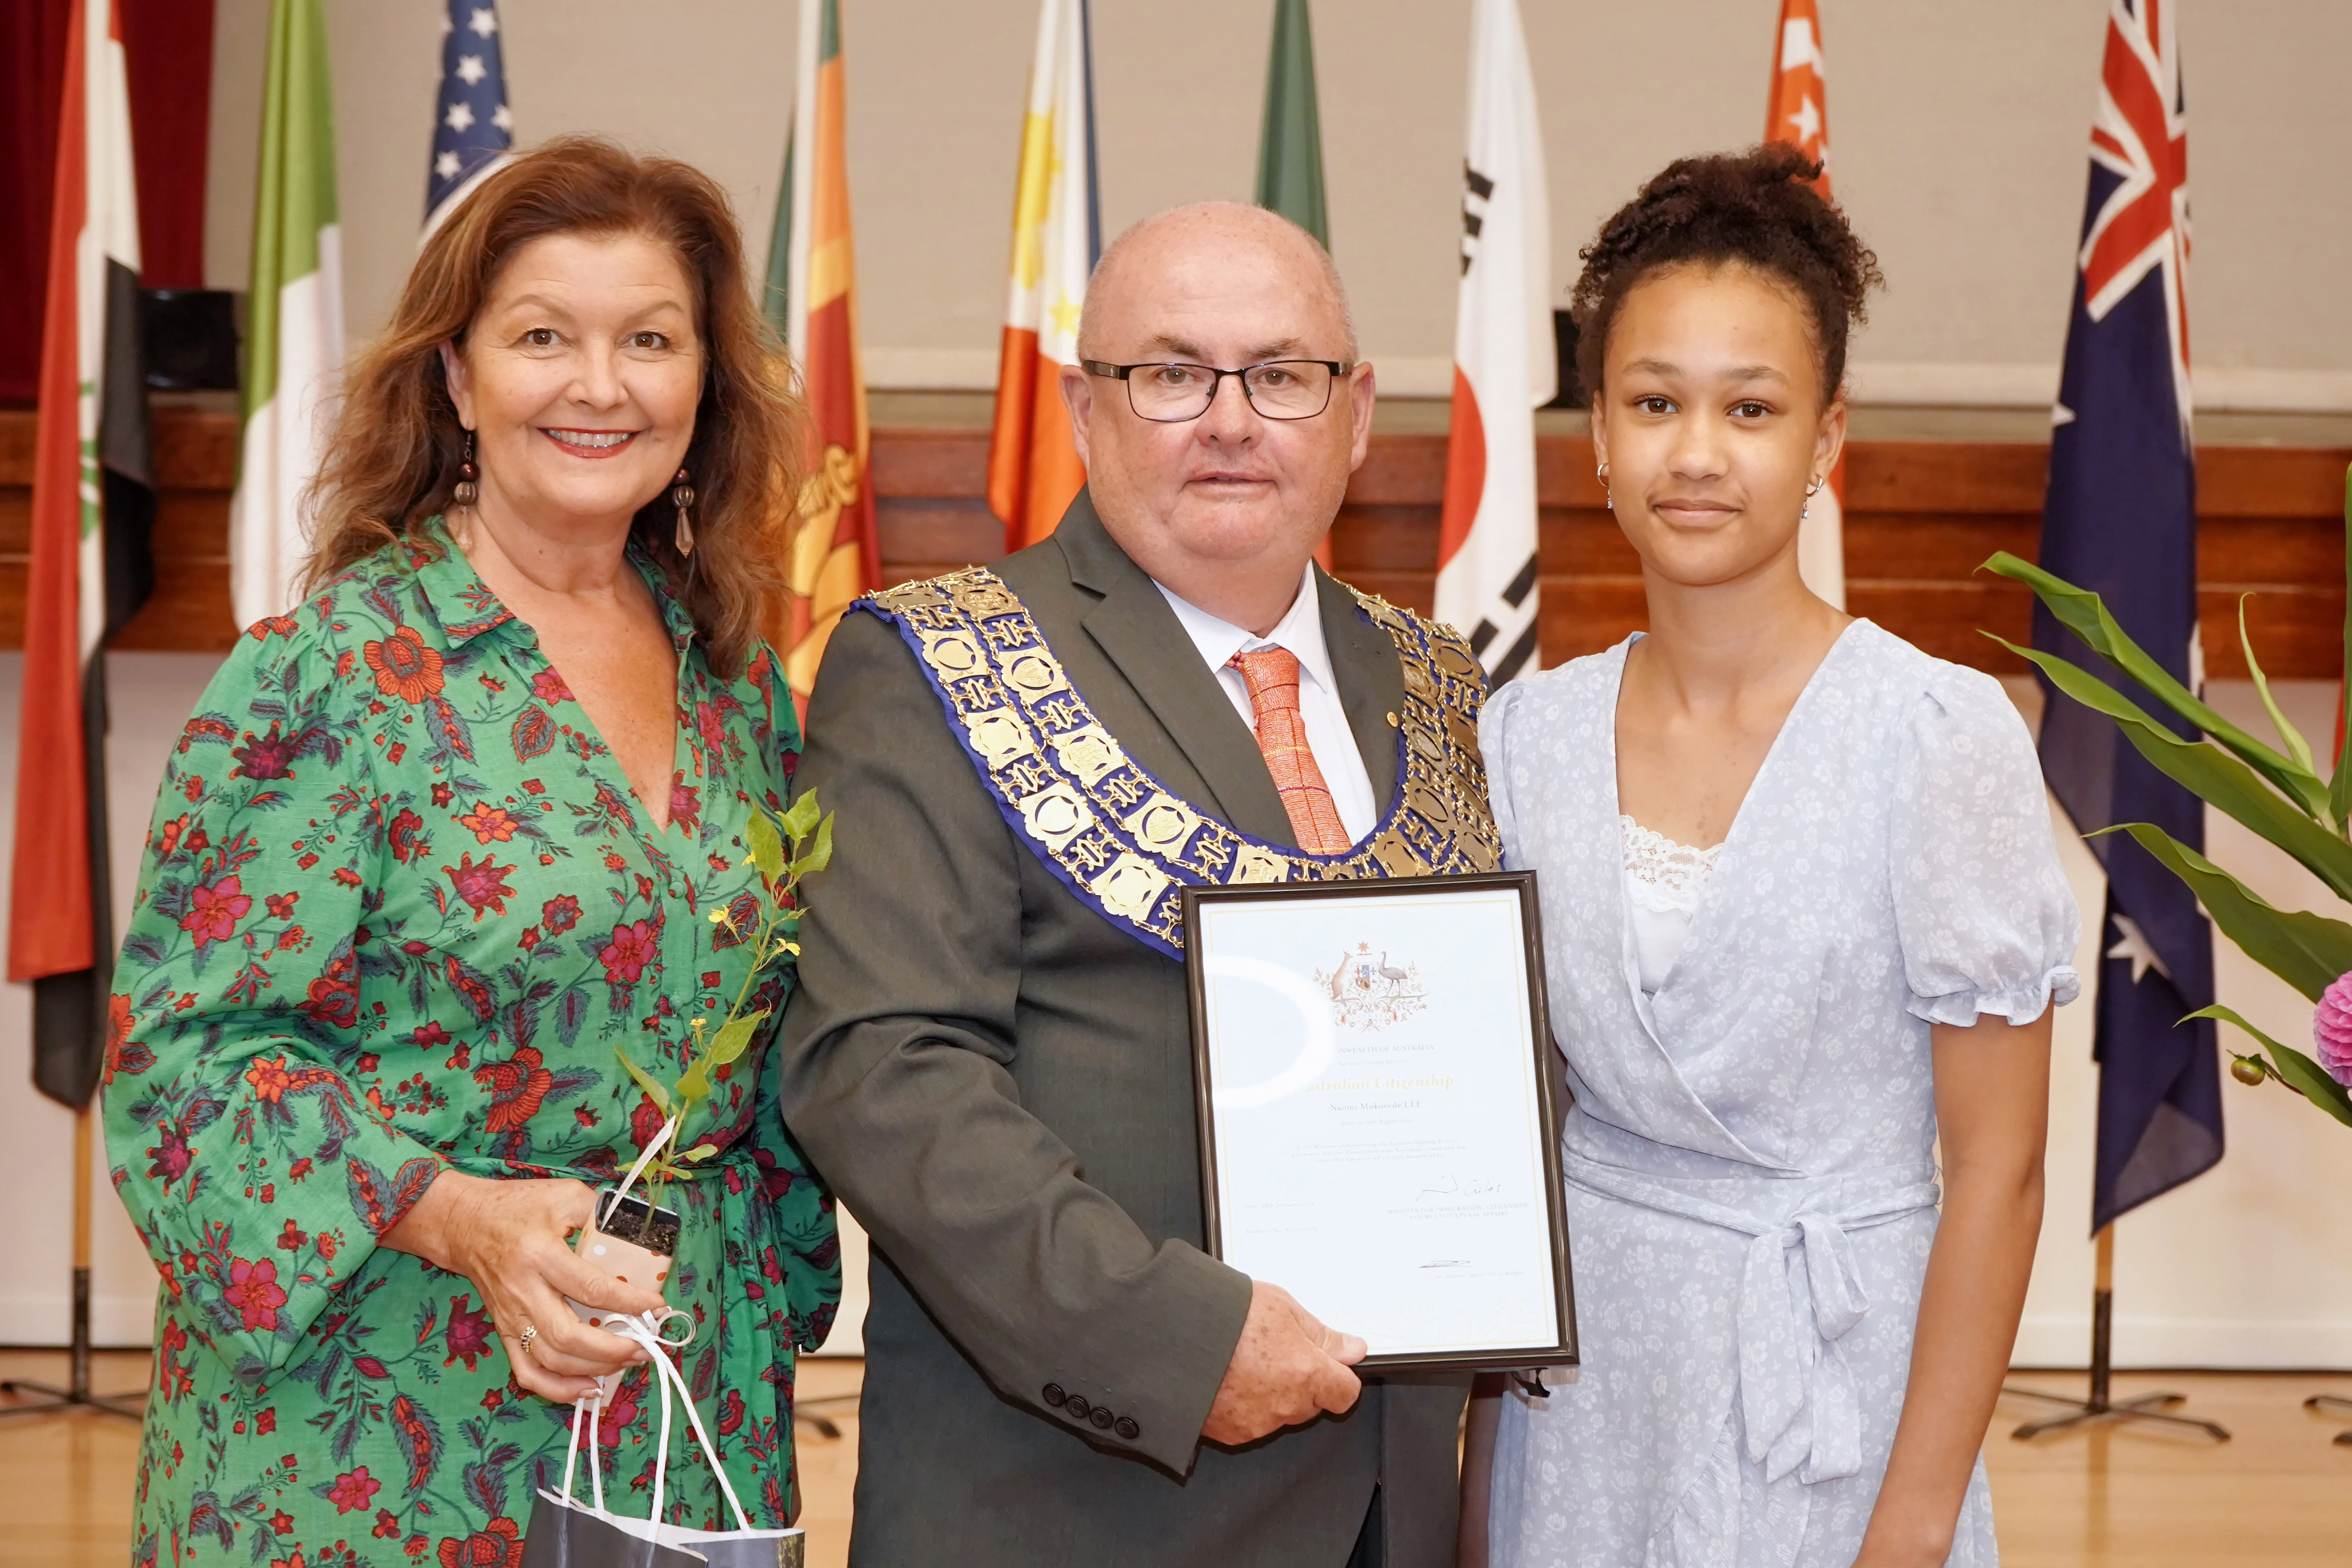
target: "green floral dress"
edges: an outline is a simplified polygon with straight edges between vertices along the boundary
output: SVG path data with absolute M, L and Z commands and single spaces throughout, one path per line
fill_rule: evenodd
M 657 831 L 530 628 L 503 607 L 436 526 L 425 545 L 389 545 L 289 616 L 256 625 L 213 680 L 167 766 L 113 998 L 103 1107 L 112 1179 L 163 1276 L 134 1535 L 139 1563 L 515 1568 L 537 1485 L 559 1485 L 571 1410 L 520 1392 L 471 1282 L 376 1244 L 445 1167 L 484 1177 L 615 1179 L 662 1121 L 615 1052 L 675 1079 L 688 1017 L 720 1016 L 746 976 L 747 952 L 710 912 L 755 907 L 743 830 L 753 802 L 782 805 L 800 741 L 789 691 L 764 647 L 738 680 L 718 679 L 656 567 L 638 559 L 678 649 L 677 732 L 669 831 Z M 668 1298 L 696 1326 L 680 1362 L 754 1523 L 782 1524 L 796 1508 L 791 1414 L 794 1352 L 821 1342 L 839 1296 L 833 1206 L 782 1126 L 763 1040 L 731 1065 L 681 1142 L 725 1145 L 698 1178 L 669 1189 L 685 1224 Z M 625 1380 L 603 1426 L 602 1458 L 620 1507 L 646 1508 L 659 1405 L 642 1367 Z M 671 1455 L 672 1518 L 716 1527 L 723 1505 L 700 1455 Z M 780 1013 L 789 975 L 762 979 L 765 1003 Z

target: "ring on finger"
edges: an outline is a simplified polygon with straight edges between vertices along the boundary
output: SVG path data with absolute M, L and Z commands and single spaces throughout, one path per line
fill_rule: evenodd
M 517 1342 L 518 1351 L 526 1355 L 531 1354 L 539 1331 L 535 1325 L 527 1322 L 522 1329 Z

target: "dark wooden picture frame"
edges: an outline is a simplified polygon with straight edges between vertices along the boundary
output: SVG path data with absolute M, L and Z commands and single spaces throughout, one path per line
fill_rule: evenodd
M 1533 1369 L 1579 1364 L 1579 1350 L 1560 1146 L 1561 1110 L 1554 1089 L 1557 1075 L 1549 1025 L 1539 909 L 1534 871 L 1513 871 L 1476 875 L 1187 887 L 1181 890 L 1182 924 L 1186 932 L 1186 982 L 1192 1047 L 1205 1246 L 1212 1257 L 1223 1258 L 1223 1225 L 1218 1190 L 1218 1132 L 1214 1109 L 1203 960 L 1197 913 L 1204 905 L 1272 903 L 1302 899 L 1389 898 L 1512 889 L 1518 898 L 1529 1030 L 1540 1143 L 1554 1299 L 1560 1336 L 1552 1346 L 1366 1356 L 1361 1368 Z

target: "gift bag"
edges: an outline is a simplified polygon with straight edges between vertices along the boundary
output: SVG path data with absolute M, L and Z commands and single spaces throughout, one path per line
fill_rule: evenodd
M 601 1466 L 594 1456 L 602 1401 L 591 1398 L 575 1405 L 562 1491 L 539 1490 L 524 1544 L 521 1568 L 804 1568 L 804 1535 L 799 1529 L 763 1530 L 751 1527 L 700 1418 L 685 1377 L 666 1352 L 691 1341 L 668 1342 L 659 1332 L 664 1321 L 687 1321 L 685 1313 L 606 1321 L 605 1328 L 646 1346 L 653 1378 L 660 1393 L 660 1416 L 649 1516 L 641 1520 L 614 1513 L 605 1505 Z M 669 1443 L 673 1384 L 738 1529 L 709 1531 L 661 1522 Z M 574 1478 L 585 1425 L 593 1504 L 581 1502 L 574 1495 Z

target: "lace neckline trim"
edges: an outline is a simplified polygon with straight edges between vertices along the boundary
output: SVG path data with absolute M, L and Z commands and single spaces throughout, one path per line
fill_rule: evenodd
M 1646 907 L 1656 910 L 1695 913 L 1724 847 L 1722 843 L 1704 850 L 1683 845 L 1639 824 L 1629 815 L 1620 815 L 1625 871 L 1633 895 Z

